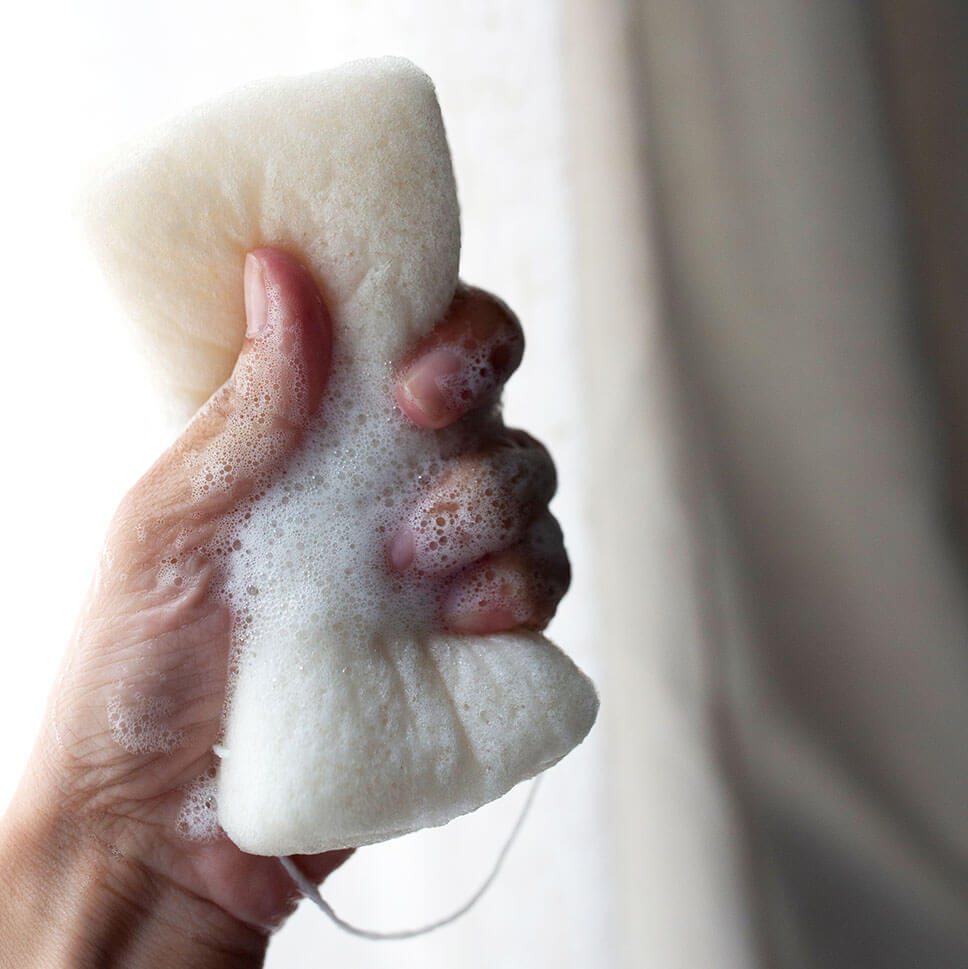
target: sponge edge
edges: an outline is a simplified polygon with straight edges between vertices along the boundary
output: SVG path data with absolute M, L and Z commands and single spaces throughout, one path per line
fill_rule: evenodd
M 308 854 L 383 841 L 420 828 L 441 825 L 506 793 L 513 786 L 553 765 L 587 734 L 596 717 L 598 702 L 592 685 L 565 655 L 541 635 L 519 634 L 483 637 L 402 637 L 372 642 L 367 662 L 351 661 L 352 647 L 338 646 L 317 657 L 309 675 L 288 676 L 279 654 L 259 651 L 249 675 L 241 678 L 232 704 L 236 710 L 260 711 L 260 716 L 231 716 L 219 773 L 219 821 L 235 842 L 258 854 Z M 314 710 L 313 717 L 292 718 L 293 709 Z M 244 752 L 242 763 L 236 764 L 236 751 Z
M 286 248 L 310 267 L 335 322 L 333 369 L 320 412 L 284 469 L 265 482 L 217 536 L 218 592 L 233 609 L 233 666 L 216 785 L 220 825 L 238 846 L 251 853 L 283 856 L 366 844 L 452 820 L 552 765 L 584 738 L 598 713 L 594 686 L 557 647 L 535 632 L 469 638 L 439 634 L 433 597 L 418 579 L 388 574 L 384 542 L 420 499 L 423 483 L 447 472 L 470 445 L 504 428 L 498 411 L 477 412 L 439 433 L 420 430 L 399 416 L 388 391 L 388 365 L 441 318 L 456 288 L 459 251 L 458 206 L 448 147 L 430 79 L 405 60 L 361 61 L 310 77 L 263 82 L 211 103 L 129 149 L 89 194 L 84 214 L 91 236 L 168 396 L 187 415 L 228 378 L 243 338 L 242 272 L 245 252 L 266 244 Z M 216 481 L 246 456 L 228 452 L 193 470 L 200 482 Z
M 269 243 L 297 254 L 315 275 L 338 328 L 354 320 L 368 328 L 367 339 L 383 360 L 393 359 L 443 313 L 457 281 L 460 237 L 456 190 L 440 112 L 430 78 L 405 59 L 387 58 L 360 61 L 309 76 L 262 81 L 232 92 L 126 147 L 114 163 L 92 179 L 77 212 L 141 341 L 163 401 L 183 419 L 191 415 L 230 374 L 243 340 L 242 270 L 245 252 Z M 401 252 L 417 252 L 420 258 L 400 259 Z

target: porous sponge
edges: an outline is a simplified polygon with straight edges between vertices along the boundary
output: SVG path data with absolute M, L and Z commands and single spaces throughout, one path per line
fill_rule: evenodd
M 354 62 L 334 70 L 254 83 L 203 106 L 129 145 L 92 182 L 79 211 L 110 280 L 137 330 L 154 375 L 164 381 L 166 395 L 187 418 L 229 377 L 243 340 L 242 268 L 245 252 L 270 242 L 299 255 L 316 276 L 338 328 L 355 328 L 373 356 L 390 361 L 440 315 L 450 301 L 457 278 L 460 236 L 456 190 L 440 112 L 429 77 L 405 59 L 389 58 Z
M 445 473 L 470 442 L 501 425 L 497 410 L 480 412 L 441 432 L 419 430 L 398 415 L 389 392 L 390 366 L 441 317 L 455 290 L 459 252 L 458 207 L 448 148 L 433 88 L 427 76 L 403 59 L 361 61 L 318 75 L 255 84 L 200 109 L 130 149 L 90 195 L 85 218 L 102 259 L 172 398 L 187 412 L 197 407 L 228 377 L 243 339 L 242 268 L 246 251 L 271 244 L 299 256 L 318 281 L 334 321 L 334 367 L 323 405 L 299 452 L 227 523 L 216 540 L 220 592 L 233 607 L 235 664 L 217 778 L 218 819 L 241 848 L 259 854 L 310 853 L 382 840 L 469 812 L 553 763 L 584 738 L 597 713 L 597 695 L 587 678 L 550 641 L 535 633 L 480 637 L 444 635 L 435 626 L 436 608 L 419 580 L 390 574 L 385 545 L 395 526 L 416 506 L 425 483 Z M 193 470 L 199 482 L 220 481 L 225 466 L 244 463 L 245 455 L 228 452 Z

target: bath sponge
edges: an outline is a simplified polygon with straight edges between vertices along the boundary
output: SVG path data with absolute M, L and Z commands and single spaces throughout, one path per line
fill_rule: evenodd
M 165 395 L 187 418 L 230 374 L 244 337 L 241 277 L 244 253 L 269 241 L 299 255 L 316 275 L 338 327 L 362 328 L 361 337 L 390 360 L 448 306 L 460 258 L 457 196 L 442 123 L 429 78 L 406 60 L 388 59 L 357 61 L 335 70 L 250 84 L 126 146 L 94 181 L 80 212 L 106 272 L 139 336 L 154 378 L 162 381 Z
M 389 389 L 390 367 L 441 318 L 456 288 L 459 254 L 458 206 L 449 153 L 432 83 L 408 61 L 389 58 L 358 62 L 307 77 L 260 82 L 201 108 L 136 144 L 98 180 L 83 214 L 98 254 L 147 350 L 148 361 L 171 399 L 187 414 L 199 406 L 229 375 L 243 339 L 242 270 L 246 251 L 271 244 L 298 256 L 314 274 L 334 319 L 334 369 L 319 415 L 300 450 L 218 537 L 219 589 L 234 611 L 234 662 L 217 781 L 219 820 L 229 837 L 249 853 L 282 855 L 366 844 L 446 821 L 481 805 L 556 762 L 585 737 L 599 705 L 591 683 L 560 650 L 536 632 L 482 637 L 444 634 L 434 625 L 435 608 L 420 580 L 391 574 L 386 565 L 386 542 L 394 527 L 416 505 L 425 483 L 445 473 L 470 441 L 501 426 L 498 411 L 482 411 L 441 432 L 417 429 L 396 412 Z M 227 466 L 245 457 L 226 452 L 193 471 L 199 481 L 219 481 Z

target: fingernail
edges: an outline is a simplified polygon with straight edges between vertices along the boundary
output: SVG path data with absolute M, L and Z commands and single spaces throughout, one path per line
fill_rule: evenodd
M 464 365 L 462 359 L 452 351 L 444 348 L 437 348 L 421 358 L 403 384 L 403 389 L 410 402 L 415 406 L 431 421 L 436 421 L 448 414 L 453 407 L 453 394 L 448 391 L 447 379 L 460 371 Z
M 265 332 L 268 322 L 268 300 L 264 268 L 262 263 L 252 252 L 246 256 L 244 271 L 244 297 L 246 316 L 246 337 L 250 339 L 256 339 Z
M 441 615 L 448 627 L 457 632 L 484 634 L 510 630 L 528 621 L 530 613 L 526 587 L 522 577 L 512 570 L 500 569 L 488 569 L 483 572 L 472 573 L 457 581 L 446 594 L 441 604 Z
M 400 571 L 406 570 L 413 563 L 415 556 L 415 537 L 413 532 L 409 527 L 403 526 L 391 543 L 389 550 L 390 561 L 394 568 Z

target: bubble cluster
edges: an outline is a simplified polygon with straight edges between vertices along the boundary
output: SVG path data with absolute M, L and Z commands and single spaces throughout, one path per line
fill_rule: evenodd
M 520 540 L 529 522 L 554 491 L 554 469 L 546 454 L 539 449 L 499 450 L 462 467 L 428 490 L 408 517 L 407 524 L 413 537 L 413 566 L 426 573 L 452 572 L 493 551 L 508 548 Z
M 457 359 L 460 365 L 451 372 L 437 377 L 435 383 L 449 408 L 464 410 L 471 401 L 483 401 L 495 396 L 501 385 L 502 377 L 511 353 L 510 345 L 499 331 L 487 339 L 469 336 L 465 344 L 452 345 L 447 348 Z
M 129 753 L 141 754 L 148 753 L 169 753 L 183 746 L 187 739 L 183 731 L 169 727 L 172 702 L 168 696 L 148 696 L 134 692 L 130 698 L 117 694 L 109 698 L 107 705 L 107 718 L 112 738 Z
M 312 428 L 301 451 L 290 462 L 285 473 L 264 484 L 253 501 L 241 508 L 230 528 L 233 536 L 227 567 L 225 590 L 237 603 L 247 603 L 260 616 L 282 596 L 282 604 L 290 617 L 318 615 L 332 620 L 370 611 L 373 600 L 384 601 L 388 589 L 382 540 L 411 490 L 406 481 L 419 476 L 423 468 L 403 466 L 376 422 L 358 420 L 362 416 L 354 404 L 335 393 L 323 405 L 329 422 Z M 335 431 L 351 425 L 357 433 L 347 439 Z M 258 589 L 268 593 L 255 602 Z
M 462 578 L 452 590 L 448 600 L 448 608 L 452 615 L 469 616 L 485 612 L 509 614 L 516 621 L 523 621 L 528 615 L 530 584 L 520 572 L 494 567 L 484 569 Z
M 184 789 L 182 802 L 176 822 L 176 829 L 180 835 L 190 841 L 201 843 L 214 841 L 220 836 L 221 830 L 218 822 L 216 776 L 215 767 L 197 778 Z
M 550 512 L 545 512 L 529 525 L 523 539 L 526 550 L 521 561 L 510 561 L 503 555 L 489 556 L 483 567 L 469 570 L 456 579 L 448 594 L 446 609 L 448 615 L 464 618 L 503 613 L 515 624 L 549 620 L 553 608 L 547 604 L 548 614 L 535 614 L 535 605 L 555 603 L 566 591 L 569 580 L 569 569 L 558 553 L 562 541 L 560 527 Z

